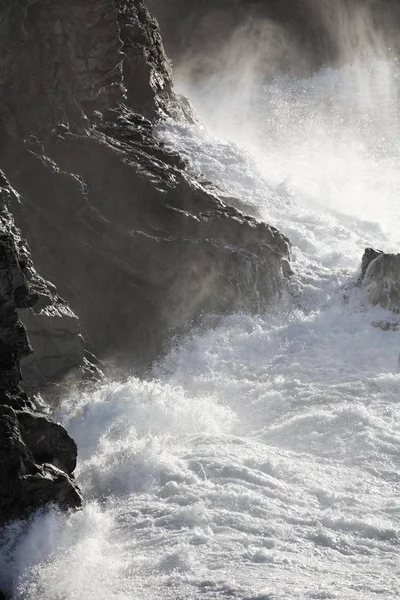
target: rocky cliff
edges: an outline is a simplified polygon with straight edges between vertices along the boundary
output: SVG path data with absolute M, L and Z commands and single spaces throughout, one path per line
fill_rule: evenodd
M 289 271 L 289 241 L 274 228 L 247 217 L 225 203 L 190 174 L 180 156 L 168 152 L 153 135 L 154 122 L 159 118 L 193 119 L 189 103 L 175 94 L 171 79 L 171 65 L 165 54 L 158 26 L 141 0 L 17 0 L 0 3 L 0 154 L 2 207 L 0 229 L 2 305 L 1 320 L 1 445 L 2 483 L 0 495 L 1 521 L 21 516 L 51 500 L 65 506 L 78 506 L 81 498 L 71 475 L 76 463 L 76 447 L 65 431 L 42 412 L 38 404 L 20 390 L 20 360 L 23 360 L 24 383 L 32 393 L 64 378 L 69 372 L 93 372 L 88 349 L 102 359 L 114 360 L 131 367 L 147 367 L 165 348 L 172 334 L 210 312 L 221 313 L 238 310 L 259 310 L 279 298 Z
M 81 320 L 83 331 L 92 351 L 103 359 L 124 357 L 133 363 L 145 365 L 160 352 L 170 333 L 205 311 L 223 312 L 246 308 L 259 309 L 279 295 L 290 248 L 287 240 L 276 230 L 242 215 L 210 193 L 188 173 L 180 157 L 170 154 L 153 136 L 152 119 L 168 116 L 183 119 L 191 118 L 188 104 L 173 93 L 170 64 L 164 51 L 157 24 L 141 0 L 119 1 L 90 0 L 65 2 L 54 0 L 51 4 L 39 1 L 8 9 L 10 13 L 2 26 L 3 82 L 0 93 L 0 115 L 3 140 L 0 164 L 24 200 L 13 208 L 16 220 L 31 245 L 33 260 L 45 278 L 53 282 Z
M 26 515 L 49 502 L 56 502 L 65 508 L 81 506 L 81 497 L 72 476 L 76 463 L 77 450 L 75 444 L 61 425 L 54 422 L 43 411 L 37 400 L 28 397 L 21 389 L 20 360 L 32 353 L 26 330 L 19 317 L 23 315 L 28 321 L 36 319 L 42 323 L 38 329 L 36 322 L 31 325 L 40 343 L 43 330 L 53 331 L 47 322 L 55 319 L 66 332 L 69 328 L 68 320 L 75 318 L 55 292 L 53 288 L 37 274 L 30 259 L 29 250 L 14 223 L 8 207 L 17 197 L 15 192 L 0 171 L 0 524 Z M 47 352 L 39 349 L 38 354 L 42 357 L 40 377 L 50 373 L 54 368 L 63 370 L 71 356 L 67 352 L 61 357 L 52 356 L 52 365 L 49 367 Z M 67 347 L 68 341 L 60 340 L 60 347 Z M 74 364 L 70 361 L 68 369 Z

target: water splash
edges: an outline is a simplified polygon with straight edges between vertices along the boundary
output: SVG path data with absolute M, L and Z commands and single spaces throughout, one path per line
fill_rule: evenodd
M 27 523 L 14 524 L 1 532 L 0 581 L 19 600 L 120 600 L 245 598 L 249 600 L 323 598 L 398 598 L 400 446 L 397 358 L 400 333 L 395 327 L 386 332 L 373 324 L 397 318 L 383 310 L 369 307 L 360 291 L 351 290 L 365 245 L 399 248 L 399 159 L 398 78 L 396 64 L 373 52 L 373 56 L 359 55 L 365 29 L 362 14 L 354 44 L 345 50 L 357 54 L 349 65 L 326 68 L 307 78 L 275 76 L 266 84 L 254 78 L 245 90 L 246 112 L 239 111 L 237 98 L 223 104 L 230 88 L 224 82 L 209 89 L 186 87 L 207 128 L 169 124 L 159 127 L 158 135 L 188 158 L 192 169 L 215 183 L 243 209 L 278 226 L 294 241 L 293 301 L 255 317 L 238 314 L 220 320 L 174 349 L 155 369 L 150 381 L 110 382 L 82 396 L 66 398 L 59 414 L 80 447 L 78 478 L 88 502 L 82 512 L 66 516 L 55 511 L 39 514 Z

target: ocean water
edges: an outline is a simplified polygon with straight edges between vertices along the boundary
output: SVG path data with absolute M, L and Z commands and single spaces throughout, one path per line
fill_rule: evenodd
M 15 523 L 2 532 L 0 583 L 11 591 L 15 600 L 187 600 L 191 599 L 290 600 L 294 599 L 391 600 L 400 596 L 400 405 L 398 364 L 400 331 L 377 328 L 379 322 L 397 323 L 397 316 L 367 304 L 362 291 L 354 286 L 365 246 L 396 252 L 400 247 L 400 149 L 397 65 L 379 60 L 323 70 L 308 78 L 276 78 L 234 97 L 214 82 L 199 89 L 181 86 L 198 110 L 199 125 L 163 124 L 157 130 L 161 139 L 188 159 L 190 169 L 241 209 L 279 228 L 293 242 L 293 274 L 284 301 L 257 316 L 237 314 L 215 320 L 212 326 L 196 332 L 156 365 L 148 381 L 133 377 L 123 383 L 111 381 L 83 395 L 71 391 L 57 415 L 77 441 L 80 453 L 77 476 L 86 500 L 85 509 L 69 516 L 52 509 L 38 514 L 27 523 Z

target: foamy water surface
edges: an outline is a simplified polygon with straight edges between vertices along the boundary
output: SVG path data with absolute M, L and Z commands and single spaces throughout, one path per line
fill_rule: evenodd
M 161 125 L 157 133 L 165 143 L 187 157 L 192 171 L 219 188 L 224 197 L 236 197 L 236 206 L 279 228 L 293 241 L 293 277 L 283 302 L 258 316 L 234 315 L 217 320 L 212 328 L 198 332 L 154 367 L 153 378 L 145 382 L 134 377 L 124 383 L 110 382 L 89 393 L 67 398 L 58 414 L 81 449 L 77 478 L 87 501 L 83 511 L 66 516 L 51 510 L 4 530 L 0 563 L 1 583 L 8 585 L 15 599 L 34 600 L 256 599 L 398 599 L 400 592 L 400 475 L 399 332 L 376 328 L 377 321 L 396 321 L 395 315 L 368 306 L 361 291 L 354 287 L 362 254 L 367 245 L 394 252 L 400 248 L 400 141 L 397 108 L 397 74 L 388 63 L 380 63 L 325 70 L 306 80 L 276 79 L 259 88 L 245 114 L 233 106 L 211 110 L 210 90 L 185 90 L 198 109 L 203 126 Z

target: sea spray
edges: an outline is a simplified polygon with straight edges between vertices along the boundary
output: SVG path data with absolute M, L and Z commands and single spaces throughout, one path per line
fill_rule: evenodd
M 335 64 L 303 77 L 273 75 L 266 81 L 254 77 L 254 61 L 245 64 L 244 104 L 252 109 L 240 112 L 240 93 L 223 115 L 224 100 L 229 90 L 222 73 L 220 86 L 185 87 L 207 128 L 170 123 L 158 127 L 158 136 L 188 159 L 190 169 L 212 180 L 226 197 L 234 195 L 239 206 L 283 230 L 293 241 L 292 294 L 282 305 L 253 316 L 238 314 L 216 319 L 212 327 L 194 333 L 171 351 L 146 381 L 109 382 L 81 396 L 67 396 L 58 414 L 80 445 L 78 479 L 88 501 L 83 511 L 67 517 L 51 511 L 3 533 L 1 581 L 21 600 L 134 600 L 229 597 L 238 599 L 381 598 L 392 600 L 398 597 L 399 504 L 398 500 L 400 445 L 397 359 L 400 339 L 396 326 L 385 332 L 373 323 L 390 320 L 395 326 L 396 317 L 378 307 L 371 308 L 356 284 L 363 249 L 370 244 L 390 251 L 399 249 L 398 166 L 400 157 L 397 104 L 398 76 L 395 62 L 376 52 L 358 54 L 364 43 L 366 13 L 358 15 L 357 45 L 337 44 L 353 54 L 348 64 Z M 344 23 L 334 16 L 328 15 L 328 23 Z M 234 112 L 244 119 L 237 127 Z

